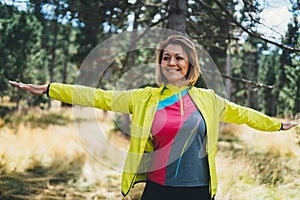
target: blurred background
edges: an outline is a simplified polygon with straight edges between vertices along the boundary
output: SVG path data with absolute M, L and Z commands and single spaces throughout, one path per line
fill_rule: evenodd
M 72 123 L 74 119 L 70 106 L 49 100 L 46 96 L 37 97 L 17 90 L 8 85 L 8 80 L 39 84 L 58 82 L 73 84 L 79 76 L 87 76 L 80 73 L 81 64 L 89 53 L 100 43 L 111 36 L 128 31 L 138 30 L 142 33 L 153 27 L 171 29 L 183 33 L 198 43 L 209 53 L 223 77 L 227 98 L 236 103 L 256 109 L 266 114 L 286 120 L 299 121 L 300 101 L 300 0 L 164 0 L 160 1 L 152 0 L 97 1 L 43 0 L 0 0 L 0 7 L 0 199 L 122 199 L 120 192 L 120 172 L 112 170 L 91 158 L 82 145 Z M 297 199 L 300 195 L 300 178 L 299 127 L 283 134 L 271 134 L 261 133 L 244 126 L 225 125 L 220 137 L 218 160 L 218 168 L 220 175 L 220 186 L 217 199 Z M 154 52 L 135 50 L 122 55 L 111 63 L 103 75 L 99 79 L 98 87 L 105 89 L 112 88 L 115 81 L 134 66 L 141 65 L 154 58 Z M 92 138 L 93 131 L 88 128 L 97 123 L 103 128 L 109 141 L 126 149 L 128 145 L 128 139 L 116 124 L 115 119 L 111 114 L 98 111 L 100 116 L 92 119 L 83 115 L 79 120 Z M 143 185 L 139 184 L 127 199 L 138 199 Z M 123 156 L 116 158 L 116 165 L 122 165 Z M 118 117 L 122 121 L 128 121 L 128 117 Z M 200 80 L 197 86 L 205 87 Z M 132 43 L 137 42 L 138 36 Z

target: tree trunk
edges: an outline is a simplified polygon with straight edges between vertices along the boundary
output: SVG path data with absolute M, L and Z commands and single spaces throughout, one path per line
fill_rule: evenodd
M 58 31 L 58 26 L 56 21 L 52 21 L 54 27 L 53 30 L 53 42 L 51 50 L 51 61 L 49 67 L 49 73 L 50 79 L 50 83 L 53 82 L 54 72 L 55 63 L 56 55 L 56 46 Z M 51 106 L 51 101 L 49 98 L 48 104 L 48 108 L 52 107 Z
M 295 115 L 300 114 L 300 85 L 297 85 L 296 92 L 295 96 L 296 94 L 295 102 L 294 113 Z M 298 79 L 297 83 L 300 83 L 300 77 L 296 78 Z
M 64 53 L 63 71 L 62 72 L 62 81 L 63 83 L 67 83 L 67 75 L 68 69 L 67 71 L 68 65 L 69 55 L 69 51 L 70 39 L 71 27 L 69 26 L 65 28 L 67 29 L 65 35 L 66 35 L 65 39 L 65 43 L 63 51 Z M 61 107 L 68 107 L 73 106 L 70 104 L 62 102 L 61 105 Z
M 253 81 L 254 82 L 258 82 L 258 63 L 257 65 L 258 56 L 256 52 L 248 52 L 248 57 L 247 55 L 248 61 L 248 72 L 249 80 Z M 249 85 L 248 87 L 247 96 L 247 106 L 257 110 L 258 108 L 258 92 L 257 88 L 254 88 Z
M 231 75 L 231 45 L 229 44 L 227 48 L 226 55 L 226 75 L 230 77 Z M 230 100 L 231 92 L 231 81 L 228 77 L 225 82 L 226 93 L 226 97 L 229 101 Z
M 121 113 L 121 121 L 119 125 L 120 128 L 123 133 L 128 136 L 130 135 L 130 124 L 131 122 L 129 114 L 127 114 L 123 113 L 122 115 Z M 132 66 L 134 66 L 136 58 L 136 51 L 129 51 L 127 55 L 126 60 L 124 64 L 127 66 L 123 67 L 126 70 L 125 74 Z M 138 17 L 140 13 L 140 9 L 138 7 L 135 11 L 134 16 L 133 26 L 133 30 L 136 30 L 138 27 Z M 137 40 L 137 36 L 134 31 L 132 34 L 131 32 L 131 36 L 130 40 L 131 40 L 130 44 L 134 45 L 129 48 L 133 49 L 137 49 L 135 48 Z M 132 89 L 130 84 L 126 83 L 126 89 Z M 139 1 L 137 1 L 136 4 L 139 5 Z
M 183 33 L 186 33 L 186 21 L 187 15 L 186 17 L 187 11 L 187 0 L 170 0 L 169 6 L 169 10 L 168 23 L 167 28 Z

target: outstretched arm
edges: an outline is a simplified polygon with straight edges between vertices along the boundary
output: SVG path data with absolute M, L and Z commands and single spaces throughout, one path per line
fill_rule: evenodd
M 20 83 L 22 82 L 9 81 L 10 84 L 23 90 L 29 91 L 31 93 L 35 95 L 42 95 L 47 92 L 47 88 L 48 86 L 47 84 L 43 85 L 28 84 Z
M 112 91 L 114 90 L 107 91 L 95 88 L 85 86 L 75 85 L 71 85 L 58 83 L 54 83 L 42 85 L 28 84 L 20 83 L 13 81 L 9 81 L 10 84 L 23 90 L 29 91 L 31 93 L 37 95 L 41 95 L 47 93 L 48 97 L 54 99 L 67 103 L 81 106 L 98 108 L 104 110 L 126 113 L 132 113 L 132 109 L 131 98 L 136 90 L 120 91 Z
M 298 125 L 296 122 L 287 121 L 287 122 L 280 121 L 279 119 L 273 118 L 266 115 L 250 108 L 244 107 L 228 101 L 218 96 L 216 96 L 220 106 L 220 110 L 222 110 L 221 115 L 222 121 L 227 122 L 239 124 L 243 124 L 244 123 L 253 128 L 264 131 L 271 131 L 288 130 Z M 222 107 L 226 109 L 221 109 Z

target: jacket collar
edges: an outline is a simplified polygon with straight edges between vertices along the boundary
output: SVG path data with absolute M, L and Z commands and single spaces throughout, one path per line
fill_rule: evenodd
M 156 92 L 160 92 L 165 88 L 167 88 L 171 90 L 172 91 L 181 91 L 187 88 L 191 88 L 190 89 L 194 87 L 194 86 L 190 84 L 186 86 L 178 87 L 174 85 L 170 84 L 166 83 L 168 84 L 161 84 L 158 89 L 157 87 L 156 90 L 157 88 Z

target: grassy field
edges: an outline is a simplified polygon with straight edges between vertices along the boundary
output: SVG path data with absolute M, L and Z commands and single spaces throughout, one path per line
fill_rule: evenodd
M 122 199 L 120 191 L 121 174 L 120 170 L 125 158 L 128 140 L 118 132 L 111 132 L 113 126 L 111 113 L 96 112 L 96 117 L 91 117 L 82 110 L 80 117 L 75 127 L 71 108 L 64 109 L 55 108 L 49 111 L 43 111 L 38 109 L 30 110 L 24 114 L 12 113 L 7 119 L 1 119 L 0 138 L 0 199 L 6 200 L 25 199 L 113 199 Z M 218 144 L 217 165 L 219 181 L 217 200 L 279 200 L 300 199 L 300 154 L 299 127 L 287 132 L 265 133 L 256 131 L 246 126 L 225 125 Z M 139 199 L 144 185 L 139 183 L 124 200 Z M 106 141 L 96 140 L 100 127 L 105 134 Z M 113 147 L 124 150 L 124 155 L 115 151 Z M 111 160 L 109 166 L 104 162 L 98 162 L 104 159 Z
M 226 125 L 220 137 L 218 156 L 217 156 L 219 183 L 218 199 L 227 200 L 235 199 L 246 200 L 282 200 L 299 199 L 300 195 L 300 152 L 299 131 L 299 126 L 293 130 L 284 132 L 269 133 L 256 131 L 246 126 L 230 125 Z

